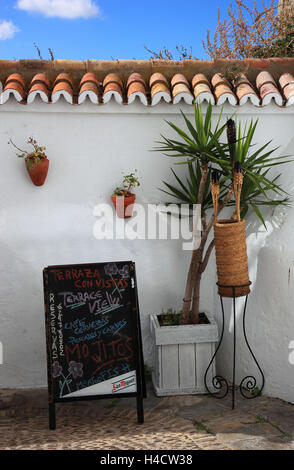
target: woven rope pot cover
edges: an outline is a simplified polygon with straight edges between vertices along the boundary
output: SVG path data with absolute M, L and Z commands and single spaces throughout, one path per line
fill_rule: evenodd
M 217 221 L 214 226 L 215 244 L 218 281 L 220 285 L 237 286 L 249 284 L 248 263 L 246 244 L 245 220 L 236 221 L 229 219 Z M 232 287 L 219 287 L 218 292 L 223 297 L 234 297 L 234 293 Z M 250 290 L 249 286 L 235 288 L 235 297 L 244 296 L 250 294 Z
M 225 297 L 238 297 L 248 295 L 250 292 L 249 284 L 248 263 L 246 241 L 245 221 L 240 219 L 240 201 L 243 179 L 242 169 L 240 164 L 236 163 L 233 175 L 233 189 L 235 194 L 237 219 L 230 219 L 218 220 L 218 200 L 220 192 L 219 182 L 217 172 L 213 172 L 211 187 L 215 218 L 214 230 L 217 270 L 219 287 L 218 291 L 220 296 Z M 228 287 L 223 287 L 227 285 L 230 286 L 245 286 L 236 288 Z

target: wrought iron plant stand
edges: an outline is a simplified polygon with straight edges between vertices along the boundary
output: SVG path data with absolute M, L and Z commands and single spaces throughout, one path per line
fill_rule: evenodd
M 233 186 L 236 202 L 236 219 L 217 220 L 218 212 L 218 201 L 220 190 L 218 176 L 217 172 L 213 172 L 211 184 L 212 198 L 214 207 L 215 219 L 214 231 L 218 280 L 218 292 L 220 296 L 222 315 L 222 326 L 220 340 L 217 348 L 205 372 L 204 381 L 207 392 L 217 398 L 221 399 L 226 397 L 231 389 L 232 393 L 232 409 L 235 409 L 236 375 L 236 355 L 237 347 L 236 324 L 236 298 L 246 296 L 242 316 L 242 329 L 245 342 L 248 349 L 261 375 L 261 385 L 257 388 L 257 380 L 253 375 L 249 375 L 243 378 L 239 384 L 239 389 L 242 396 L 247 399 L 253 399 L 260 395 L 264 387 L 265 380 L 264 375 L 248 341 L 246 330 L 246 314 L 248 298 L 251 283 L 249 279 L 245 228 L 245 221 L 240 219 L 240 201 L 243 179 L 242 169 L 240 164 L 236 161 L 233 173 Z M 233 344 L 232 367 L 232 381 L 231 386 L 227 379 L 220 375 L 216 375 L 208 382 L 208 378 L 209 370 L 213 363 L 221 346 L 223 340 L 225 328 L 225 312 L 223 300 L 224 297 L 232 298 L 233 306 Z

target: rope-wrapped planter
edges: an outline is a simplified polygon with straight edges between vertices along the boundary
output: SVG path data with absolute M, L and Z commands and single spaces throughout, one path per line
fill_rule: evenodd
M 235 292 L 235 297 L 245 296 L 250 293 L 249 283 L 248 264 L 246 245 L 245 220 L 240 220 L 224 219 L 216 222 L 214 226 L 215 245 L 218 281 L 220 285 L 218 290 L 221 297 L 233 297 Z M 220 287 L 226 285 L 231 286 L 235 286 L 245 285 L 245 287 L 239 287 L 234 289 L 230 287 Z
M 213 174 L 211 188 L 215 217 L 214 232 L 217 270 L 219 290 L 218 291 L 220 296 L 225 297 L 236 297 L 245 296 L 250 293 L 249 283 L 248 264 L 246 242 L 245 221 L 240 219 L 240 201 L 243 179 L 241 165 L 237 163 L 234 168 L 233 177 L 233 186 L 236 202 L 236 220 L 232 219 L 217 220 L 218 210 L 218 201 L 220 189 L 217 173 Z M 239 286 L 234 288 L 231 286 Z

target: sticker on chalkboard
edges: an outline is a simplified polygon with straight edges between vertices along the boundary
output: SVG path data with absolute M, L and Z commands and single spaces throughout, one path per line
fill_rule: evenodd
M 124 374 L 114 378 L 116 379 L 110 379 L 103 382 L 81 390 L 66 395 L 66 398 L 88 396 L 105 395 L 125 393 L 127 391 L 130 393 L 135 393 L 137 389 L 136 386 L 136 371 L 131 371 L 130 373 Z

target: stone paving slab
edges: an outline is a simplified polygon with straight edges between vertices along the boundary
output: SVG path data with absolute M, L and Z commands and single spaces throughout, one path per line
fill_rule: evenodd
M 0 448 L 13 449 L 109 449 L 164 449 L 211 450 L 294 450 L 294 405 L 273 398 L 259 397 L 254 400 L 246 400 L 238 395 L 236 401 L 236 410 L 231 410 L 231 397 L 221 400 L 203 395 L 187 396 L 178 396 L 159 398 L 154 395 L 151 385 L 148 385 L 148 398 L 144 401 L 146 421 L 142 427 L 136 424 L 136 402 L 134 398 L 77 402 L 56 405 L 58 431 L 48 431 L 47 389 L 19 390 L 0 390 Z M 73 427 L 75 431 L 74 440 L 70 431 Z

